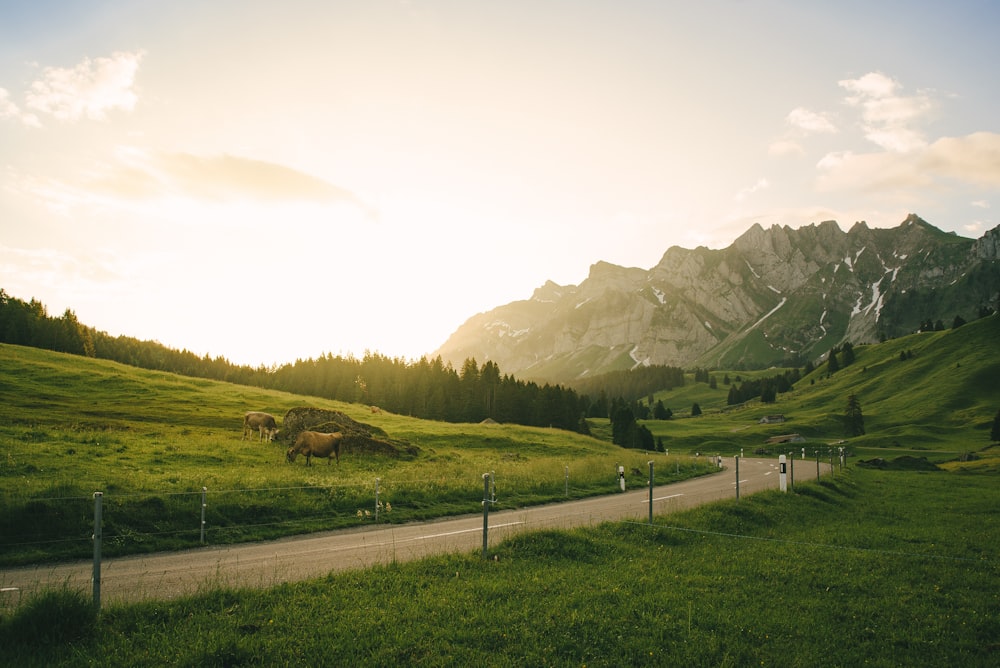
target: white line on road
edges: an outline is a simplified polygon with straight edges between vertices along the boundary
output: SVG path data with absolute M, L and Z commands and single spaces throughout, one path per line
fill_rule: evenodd
M 447 536 L 473 532 L 478 532 L 483 529 L 477 527 L 477 528 L 466 529 L 436 534 L 424 535 L 415 537 L 413 540 L 422 539 L 428 539 Z M 501 528 L 511 526 L 520 525 L 524 523 L 523 521 L 516 521 L 503 524 L 493 525 L 489 525 L 490 530 L 491 529 Z
M 658 497 L 654 498 L 653 501 L 667 500 L 678 497 L 683 496 L 683 494 L 673 494 L 668 496 Z M 644 500 L 640 503 L 647 504 L 648 500 Z

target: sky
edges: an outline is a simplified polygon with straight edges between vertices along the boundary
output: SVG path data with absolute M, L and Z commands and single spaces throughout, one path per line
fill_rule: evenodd
M 845 232 L 858 220 L 872 227 L 896 227 L 912 212 L 944 230 L 974 239 L 1000 224 L 1000 4 L 991 0 L 782 2 L 766 0 L 638 1 L 478 0 L 171 0 L 0 0 L 0 288 L 19 300 L 39 299 L 55 317 L 70 309 L 89 327 L 256 367 L 334 355 L 380 354 L 412 361 L 437 349 L 468 317 L 525 298 L 547 281 L 578 286 L 596 261 L 650 269 L 670 246 L 725 248 L 754 223 L 797 227 L 834 219 Z

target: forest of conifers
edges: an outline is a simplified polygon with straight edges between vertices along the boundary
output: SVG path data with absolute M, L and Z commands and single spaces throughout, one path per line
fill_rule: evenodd
M 50 317 L 44 305 L 35 299 L 25 303 L 0 289 L 0 342 L 21 345 L 115 361 L 137 367 L 339 400 L 370 404 L 395 413 L 451 422 L 479 422 L 489 418 L 496 421 L 587 432 L 585 417 L 609 416 L 609 396 L 634 402 L 662 387 L 665 372 L 673 384 L 683 384 L 682 369 L 647 369 L 640 373 L 610 376 L 605 387 L 593 386 L 595 399 L 563 386 L 524 381 L 503 373 L 491 360 L 480 365 L 473 359 L 466 360 L 458 371 L 438 358 L 409 361 L 367 352 L 363 358 L 327 355 L 268 368 L 233 364 L 222 357 L 201 357 L 189 351 L 172 349 L 154 341 L 143 341 L 127 336 L 113 337 L 82 324 L 69 308 L 59 317 Z

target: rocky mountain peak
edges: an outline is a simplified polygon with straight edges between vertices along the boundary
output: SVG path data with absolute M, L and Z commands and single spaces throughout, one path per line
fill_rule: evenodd
M 740 368 L 815 360 L 842 341 L 861 344 L 911 332 L 926 320 L 974 319 L 984 306 L 995 307 L 1000 297 L 1000 226 L 977 241 L 947 234 L 912 213 L 895 229 L 873 229 L 860 220 L 845 233 L 834 220 L 794 228 L 755 224 L 723 250 L 668 248 L 657 265 L 647 270 L 597 261 L 580 286 L 561 286 L 549 281 L 535 291 L 531 300 L 515 302 L 469 319 L 436 353 L 457 366 L 468 358 L 495 361 L 504 372 L 538 380 L 568 382 L 574 378 L 644 364 Z

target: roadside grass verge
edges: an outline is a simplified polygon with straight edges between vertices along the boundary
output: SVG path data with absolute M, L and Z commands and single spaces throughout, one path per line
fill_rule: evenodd
M 851 469 L 831 479 L 796 485 L 793 493 L 767 492 L 654 518 L 654 523 L 610 523 L 593 528 L 520 534 L 494 547 L 486 561 L 478 553 L 450 555 L 347 572 L 263 591 L 219 589 L 174 601 L 114 606 L 102 611 L 92 629 L 51 642 L 15 637 L 23 607 L 0 622 L 0 643 L 15 666 L 89 665 L 489 665 L 618 666 L 622 665 L 801 666 L 994 666 L 1000 658 L 1000 497 L 994 475 Z

